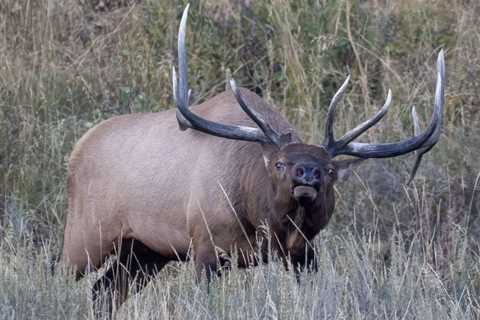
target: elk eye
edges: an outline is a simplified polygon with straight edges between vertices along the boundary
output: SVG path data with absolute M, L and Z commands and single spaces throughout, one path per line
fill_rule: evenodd
M 285 164 L 283 162 L 279 161 L 275 163 L 275 168 L 278 169 L 276 170 L 281 172 L 285 170 Z

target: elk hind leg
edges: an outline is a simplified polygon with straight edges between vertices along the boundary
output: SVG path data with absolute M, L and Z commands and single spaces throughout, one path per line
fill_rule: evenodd
M 144 244 L 137 240 L 132 239 L 128 239 L 122 241 L 117 250 L 118 258 L 108 269 L 104 274 L 94 285 L 92 291 L 92 298 L 94 306 L 94 311 L 97 318 L 101 318 L 106 314 L 109 319 L 115 308 L 117 308 L 126 300 L 129 290 L 133 289 L 135 293 L 141 291 L 155 275 L 159 271 L 162 269 L 169 260 L 145 246 Z

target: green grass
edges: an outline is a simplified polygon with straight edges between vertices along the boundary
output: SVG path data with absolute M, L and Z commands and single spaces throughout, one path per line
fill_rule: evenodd
M 411 135 L 410 108 L 415 103 L 424 127 L 432 109 L 435 75 L 435 57 L 440 48 L 446 49 L 447 80 L 444 131 L 440 143 L 425 157 L 414 185 L 404 186 L 414 159 L 410 157 L 366 162 L 347 182 L 337 186 L 337 207 L 333 220 L 315 242 L 321 258 L 320 273 L 306 276 L 300 285 L 276 263 L 244 271 L 234 270 L 214 283 L 211 295 L 194 283 L 190 264 L 169 267 L 143 294 L 132 297 L 121 311 L 121 317 L 131 319 L 159 318 L 184 319 L 260 318 L 463 319 L 480 317 L 480 194 L 480 85 L 480 26 L 478 22 L 480 3 L 455 0 L 385 2 L 281 0 L 253 1 L 247 8 L 231 0 L 192 2 L 188 36 L 191 84 L 194 102 L 201 102 L 224 90 L 228 73 L 240 84 L 259 92 L 297 127 L 307 142 L 318 143 L 323 139 L 323 123 L 329 100 L 349 71 L 353 80 L 335 126 L 338 135 L 373 113 L 381 105 L 389 87 L 393 90 L 394 104 L 387 118 L 362 139 L 372 141 L 390 141 Z M 3 0 L 0 9 L 0 319 L 61 319 L 92 318 L 88 291 L 96 275 L 76 283 L 65 272 L 49 273 L 50 260 L 59 255 L 66 209 L 66 162 L 74 144 L 88 128 L 113 115 L 135 112 L 158 111 L 173 107 L 169 74 L 174 60 L 176 30 L 183 5 L 174 0 L 111 1 L 107 11 L 95 11 L 96 1 L 25 1 Z

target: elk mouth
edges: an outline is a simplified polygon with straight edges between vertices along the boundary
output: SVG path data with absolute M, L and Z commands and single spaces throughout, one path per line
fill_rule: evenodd
M 310 205 L 316 200 L 318 193 L 318 191 L 312 186 L 302 185 L 298 185 L 293 188 L 293 195 L 296 201 L 302 206 L 306 206 Z

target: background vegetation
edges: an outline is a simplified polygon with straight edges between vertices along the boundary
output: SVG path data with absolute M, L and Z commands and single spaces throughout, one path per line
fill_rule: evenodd
M 189 37 L 190 78 L 195 102 L 200 102 L 224 90 L 226 76 L 232 74 L 238 82 L 266 98 L 296 125 L 307 142 L 319 143 L 323 135 L 323 123 L 329 99 L 350 71 L 353 79 L 335 127 L 339 135 L 381 107 L 388 88 L 392 88 L 395 103 L 386 119 L 363 139 L 370 141 L 389 141 L 411 135 L 410 106 L 416 105 L 425 126 L 433 106 L 436 55 L 441 47 L 446 49 L 447 81 L 444 132 L 440 143 L 427 155 L 413 185 L 405 186 L 414 159 L 410 156 L 388 160 L 368 161 L 348 182 L 338 186 L 336 214 L 332 222 L 315 242 L 321 259 L 320 273 L 306 276 L 298 287 L 291 274 L 272 264 L 245 271 L 235 271 L 215 282 L 210 295 L 193 281 L 191 265 L 173 265 L 141 295 L 135 295 L 120 312 L 121 319 L 267 319 L 451 319 L 480 318 L 480 128 L 480 24 L 480 2 L 472 0 L 297 0 L 207 0 L 192 2 Z M 65 194 L 66 162 L 76 140 L 96 123 L 117 114 L 158 111 L 173 107 L 169 72 L 174 60 L 176 30 L 184 2 L 171 0 L 23 0 L 1 0 L 0 11 L 0 319 L 61 319 L 92 318 L 88 290 L 95 276 L 76 283 L 64 272 L 50 273 L 50 262 L 60 251 L 66 207 Z

